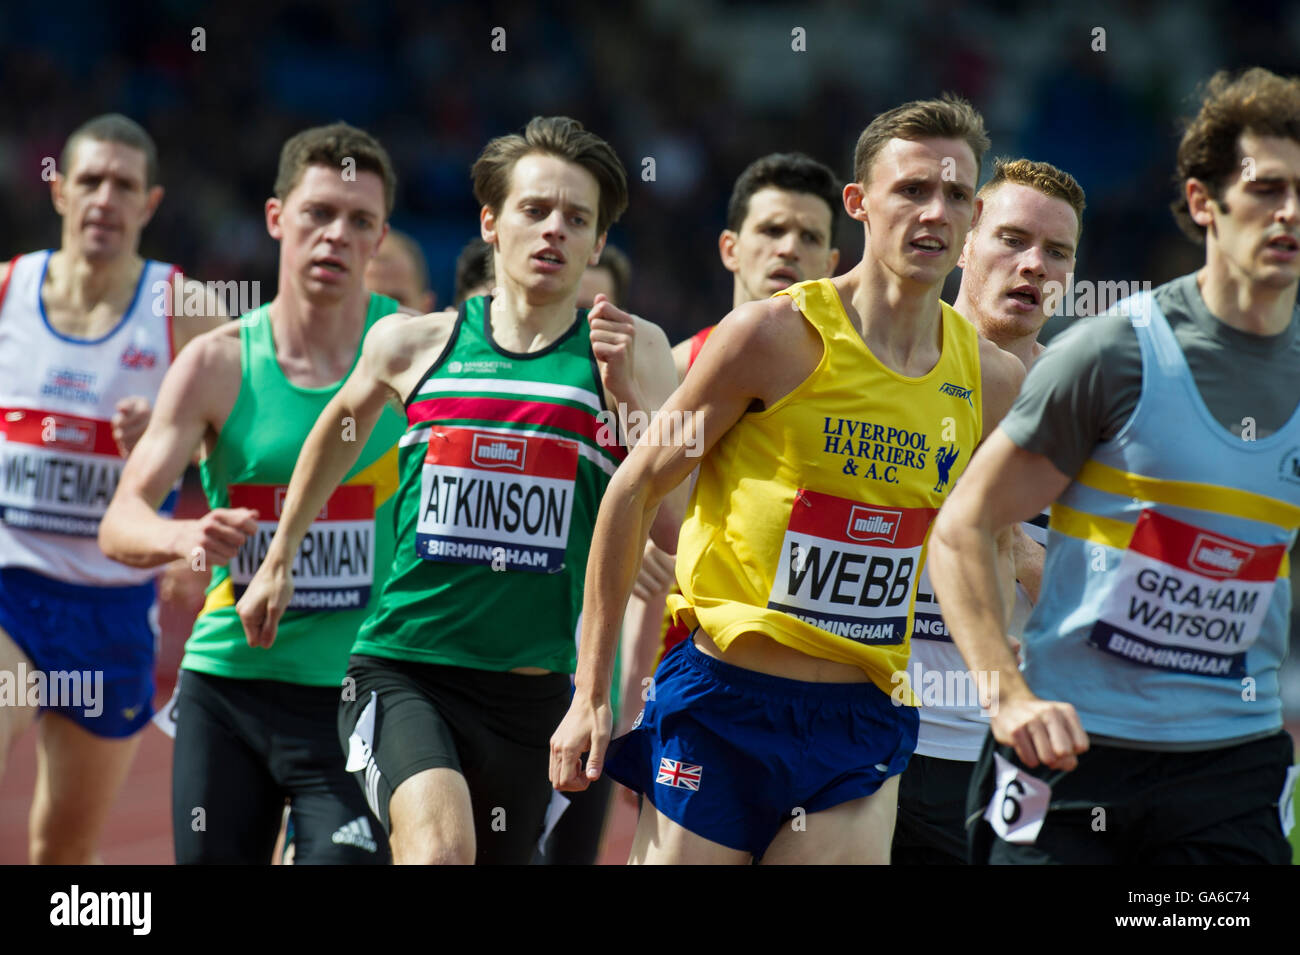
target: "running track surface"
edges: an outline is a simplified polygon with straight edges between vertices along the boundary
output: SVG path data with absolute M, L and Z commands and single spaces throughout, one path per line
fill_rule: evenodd
M 173 864 L 174 858 L 170 823 L 172 741 L 151 724 L 142 731 L 143 738 L 127 780 L 106 825 L 100 852 L 107 864 Z M 35 732 L 33 727 L 15 743 L 4 778 L 0 782 L 0 864 L 24 864 L 27 860 L 27 822 L 35 780 Z M 163 604 L 161 615 L 163 638 L 156 673 L 158 689 L 154 704 L 161 709 L 172 693 L 184 642 L 201 602 L 201 592 L 195 591 Z M 601 864 L 621 864 L 626 862 L 635 829 L 636 817 L 635 803 L 627 791 L 618 786 L 599 859 Z M 177 516 L 194 517 L 206 510 L 196 482 L 187 479 Z M 1293 738 L 1300 742 L 1300 725 L 1293 723 L 1288 726 Z

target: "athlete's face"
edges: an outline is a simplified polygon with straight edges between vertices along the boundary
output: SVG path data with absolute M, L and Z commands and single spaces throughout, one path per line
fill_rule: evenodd
M 1300 280 L 1300 141 L 1244 133 L 1239 140 L 1239 152 L 1243 158 L 1242 173 L 1221 189 L 1219 201 L 1213 200 L 1197 181 L 1189 180 L 1188 198 L 1194 220 L 1207 227 L 1207 258 L 1217 258 L 1239 279 L 1282 290 Z
M 1059 286 L 1051 300 L 1058 301 L 1075 261 L 1078 219 L 1072 206 L 1063 199 L 1050 197 L 1029 186 L 1005 182 L 983 198 L 978 223 L 969 231 L 958 265 L 963 269 L 960 299 L 964 299 L 971 314 L 965 315 L 994 343 L 1036 334 L 1051 316 L 1046 310 L 1049 300 L 1044 287 L 1051 281 Z
M 838 251 L 832 248 L 832 212 L 824 200 L 810 193 L 789 191 L 769 186 L 755 192 L 750 198 L 747 213 L 738 232 L 726 230 L 719 237 L 719 249 L 723 265 L 735 275 L 737 295 L 747 301 L 763 299 L 793 284 L 806 280 L 829 277 L 838 261 Z
M 365 285 L 371 291 L 394 298 L 402 305 L 423 312 L 430 311 L 432 294 L 422 289 L 417 266 L 405 249 L 389 235 L 380 245 L 378 251 L 367 265 L 364 274 Z
M 849 183 L 845 190 L 845 203 L 850 215 L 866 224 L 867 252 L 881 267 L 903 281 L 932 286 L 941 282 L 955 265 L 975 214 L 974 197 L 977 168 L 972 148 L 962 139 L 934 138 L 914 141 L 894 138 L 882 147 L 871 166 L 868 184 Z
M 55 208 L 64 219 L 63 236 L 65 245 L 71 245 L 91 262 L 106 262 L 122 255 L 135 254 L 141 232 L 162 199 L 162 186 L 147 187 L 147 161 L 143 151 L 124 144 L 80 138 L 74 145 L 68 168 L 51 183 Z
M 580 281 L 577 299 L 577 308 L 592 308 L 596 294 L 603 294 L 616 306 L 622 305 L 616 299 L 613 275 L 608 268 L 597 266 L 586 268 Z
M 484 207 L 480 213 L 482 238 L 495 247 L 496 285 L 509 283 L 519 290 L 528 304 L 536 306 L 559 302 L 575 294 L 585 269 L 597 262 L 606 237 L 595 232 L 600 192 L 596 178 L 582 166 L 552 155 L 530 154 L 519 159 L 512 168 L 510 188 L 498 211 Z
M 309 301 L 336 302 L 355 292 L 361 286 L 366 265 L 374 255 L 387 230 L 383 181 L 377 173 L 359 170 L 353 179 L 344 179 L 340 169 L 324 165 L 310 165 L 284 200 L 268 199 L 266 206 L 268 232 L 281 243 L 281 271 L 294 278 Z

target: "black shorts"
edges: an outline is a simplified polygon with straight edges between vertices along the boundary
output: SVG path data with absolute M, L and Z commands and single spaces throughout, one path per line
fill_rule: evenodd
M 1293 740 L 1284 730 L 1270 737 L 1233 746 L 1189 752 L 1158 752 L 1095 744 L 1079 757 L 1079 766 L 1067 774 L 1041 767 L 1024 771 L 1037 778 L 1051 780 L 1052 793 L 1046 817 L 1033 845 L 1012 844 L 999 838 L 982 816 L 994 790 L 994 751 L 1024 770 L 1011 747 L 997 745 L 990 734 L 972 776 L 967 811 L 972 831 L 972 861 L 981 864 L 1290 864 L 1292 852 L 1279 819 L 1279 801 L 1289 768 L 1296 761 Z
M 346 771 L 336 732 L 340 689 L 262 680 L 237 680 L 183 670 L 176 707 L 176 730 L 172 780 L 174 845 L 178 864 L 270 864 L 286 801 L 288 797 L 295 839 L 295 864 L 387 864 L 390 860 L 387 840 Z
M 428 768 L 451 768 L 465 776 L 473 809 L 477 850 L 476 861 L 481 864 L 528 864 L 536 848 L 552 793 L 548 775 L 550 738 L 567 711 L 571 694 L 569 677 L 564 674 L 526 675 L 389 659 L 365 655 L 352 655 L 347 673 L 355 687 L 355 694 L 347 693 L 338 713 L 338 734 L 345 748 L 373 699 L 375 705 L 369 757 L 353 774 L 386 832 L 390 828 L 389 801 L 403 781 Z
M 900 780 L 897 816 L 891 852 L 891 863 L 898 865 L 961 865 L 967 863 L 968 854 L 965 824 L 967 794 L 974 762 L 943 759 L 914 754 Z

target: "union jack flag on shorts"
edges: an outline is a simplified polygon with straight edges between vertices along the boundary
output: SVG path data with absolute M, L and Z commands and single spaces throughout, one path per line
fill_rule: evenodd
M 699 791 L 702 772 L 702 766 L 683 763 L 679 761 L 661 757 L 656 783 Z

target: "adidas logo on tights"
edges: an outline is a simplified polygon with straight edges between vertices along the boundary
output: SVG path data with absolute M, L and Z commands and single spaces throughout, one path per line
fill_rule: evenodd
M 332 843 L 339 844 L 352 845 L 373 853 L 378 849 L 367 817 L 359 817 L 342 826 L 332 834 Z

